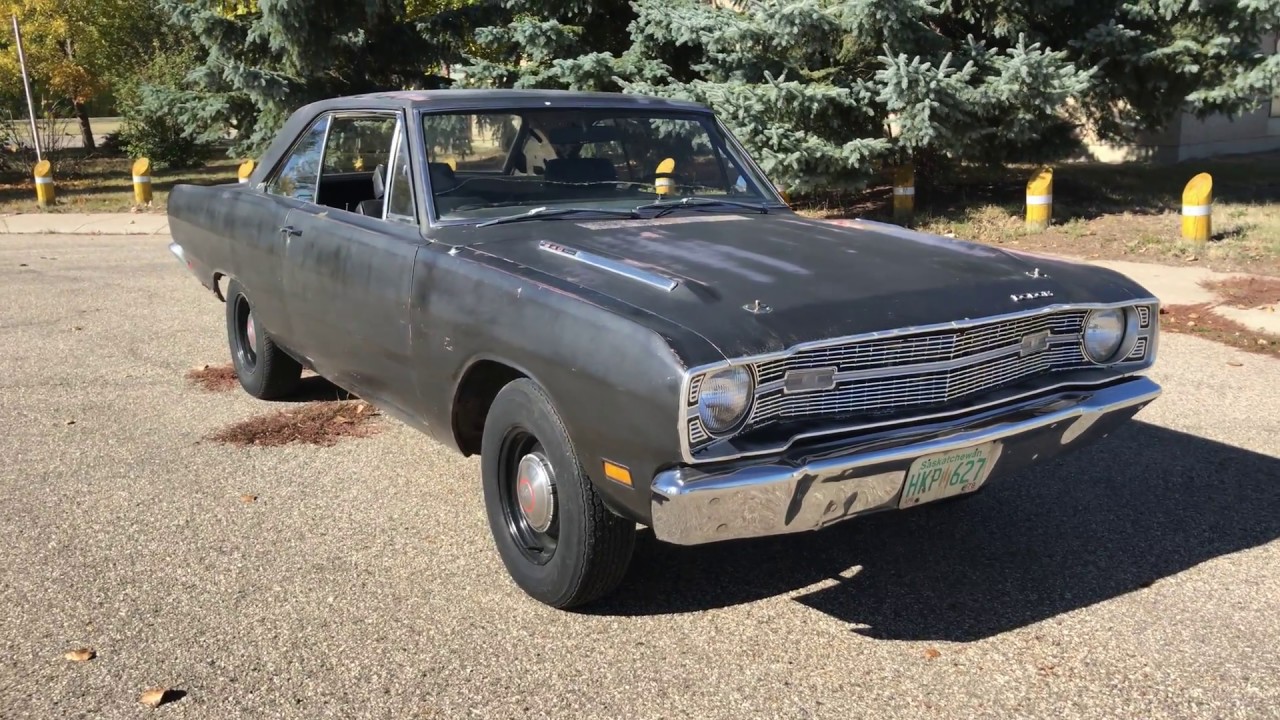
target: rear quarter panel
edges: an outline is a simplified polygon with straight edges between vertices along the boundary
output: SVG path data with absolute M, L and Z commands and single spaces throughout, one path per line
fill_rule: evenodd
M 179 244 L 201 283 L 212 289 L 216 277 L 225 276 L 236 279 L 244 286 L 253 303 L 255 314 L 286 347 L 292 336 L 282 283 L 283 249 L 279 231 L 288 209 L 277 199 L 242 185 L 197 186 L 180 184 L 174 188 L 168 202 L 170 230 L 175 242 Z

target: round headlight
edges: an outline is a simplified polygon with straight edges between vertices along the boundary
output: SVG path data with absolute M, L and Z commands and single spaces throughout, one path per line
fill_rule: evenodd
M 751 371 L 744 367 L 731 367 L 711 372 L 703 379 L 698 392 L 698 413 L 703 425 L 710 434 L 722 435 L 735 429 L 745 418 L 750 408 L 754 390 L 754 382 Z
M 1112 361 L 1121 347 L 1125 338 L 1126 323 L 1125 312 L 1121 309 L 1102 309 L 1092 311 L 1085 320 L 1083 341 L 1085 352 L 1091 361 L 1102 364 Z

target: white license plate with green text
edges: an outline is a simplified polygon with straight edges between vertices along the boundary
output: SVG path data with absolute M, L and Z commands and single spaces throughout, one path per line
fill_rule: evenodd
M 999 456 L 1001 447 L 997 441 L 981 445 L 920 457 L 912 465 L 906 476 L 898 508 L 907 508 L 953 496 L 973 492 L 980 488 L 989 475 Z

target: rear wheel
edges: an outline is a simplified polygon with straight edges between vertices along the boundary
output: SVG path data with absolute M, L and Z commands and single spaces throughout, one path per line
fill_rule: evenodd
M 262 399 L 273 399 L 288 395 L 296 389 L 300 381 L 302 366 L 276 345 L 267 331 L 254 316 L 252 305 L 239 282 L 233 279 L 228 285 L 226 297 L 226 320 L 229 346 L 236 373 L 242 388 L 252 396 Z
M 580 464 L 564 426 L 546 394 L 532 380 L 518 379 L 500 390 L 488 412 L 482 443 L 482 474 L 487 515 L 497 549 L 512 579 L 528 595 L 553 607 L 568 608 L 588 603 L 613 591 L 627 572 L 634 546 L 636 525 L 608 511 Z

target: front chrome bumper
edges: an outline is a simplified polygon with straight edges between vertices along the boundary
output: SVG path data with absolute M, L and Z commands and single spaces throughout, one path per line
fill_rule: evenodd
M 998 441 L 1003 445 L 1000 456 L 984 487 L 998 478 L 1104 437 L 1161 394 L 1161 387 L 1146 377 L 1134 377 L 1110 386 L 1061 392 L 960 420 L 896 430 L 794 451 L 784 456 L 708 468 L 680 467 L 657 474 L 652 485 L 652 527 L 659 540 L 686 545 L 814 530 L 859 515 L 896 508 L 909 467 L 922 456 Z

